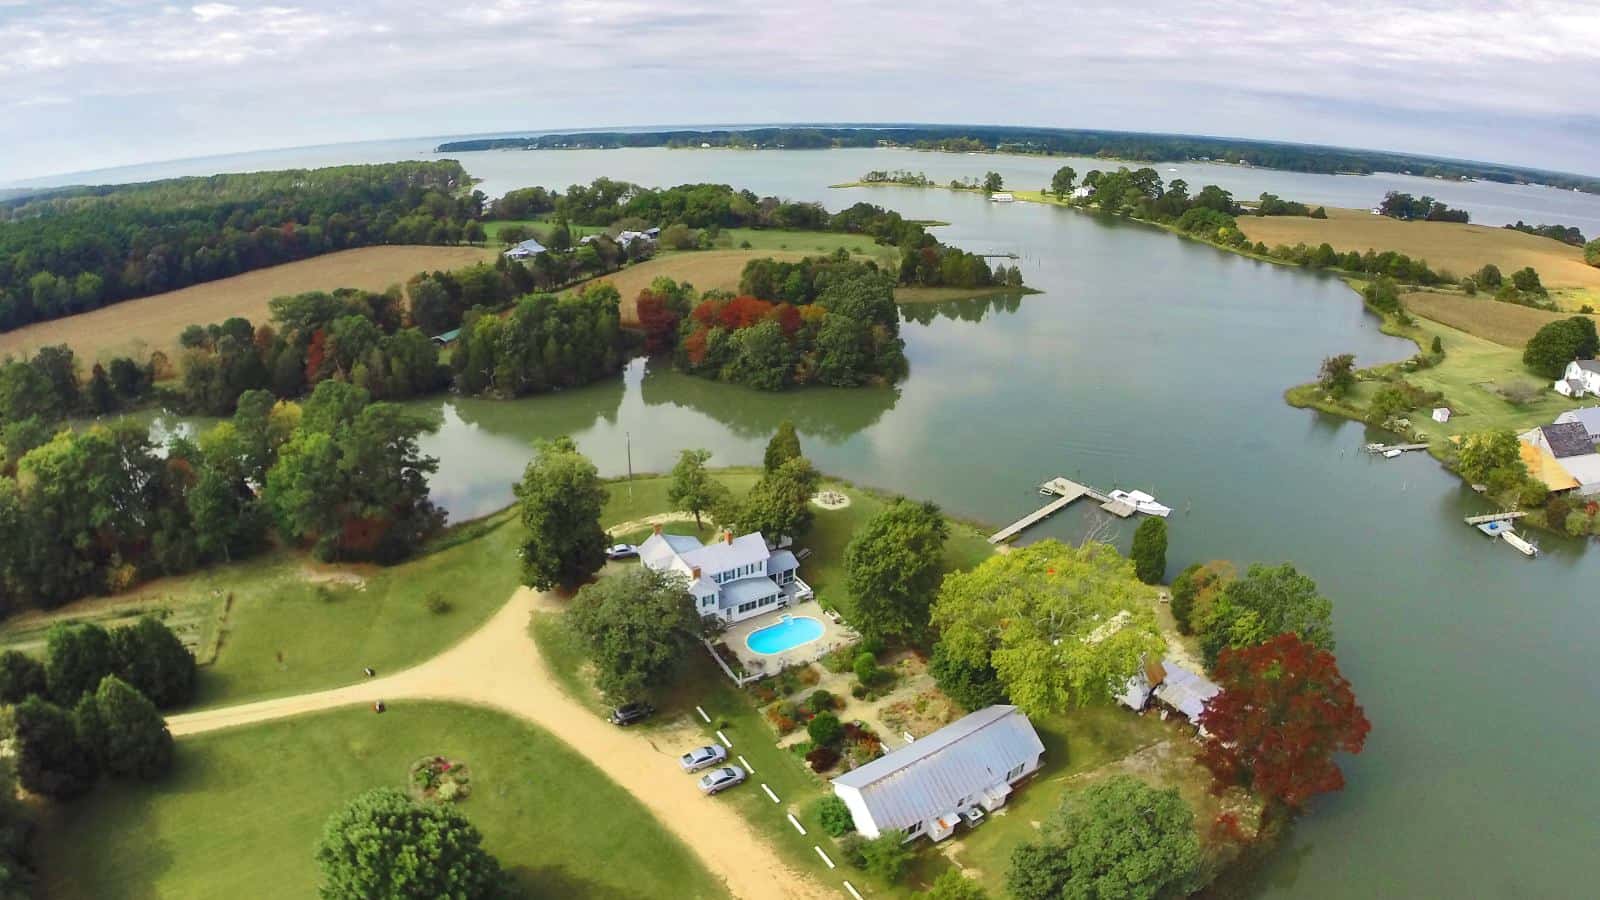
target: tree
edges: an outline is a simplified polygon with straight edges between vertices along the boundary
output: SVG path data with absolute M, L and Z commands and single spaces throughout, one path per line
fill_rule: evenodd
M 741 507 L 739 525 L 749 531 L 757 531 L 774 540 L 784 536 L 798 536 L 807 532 L 813 517 L 810 502 L 820 482 L 820 476 L 806 457 L 796 457 L 785 462 L 775 470 L 767 473 L 754 485 Z
M 535 456 L 525 469 L 521 482 L 515 488 L 522 520 L 528 534 L 522 548 L 524 582 L 544 591 L 557 586 L 570 589 L 599 571 L 605 561 L 606 535 L 598 522 L 608 495 L 592 462 L 582 455 L 568 436 L 540 443 Z
M 949 535 L 949 527 L 938 507 L 930 502 L 918 504 L 897 498 L 859 528 L 845 550 L 846 585 L 851 599 L 851 622 L 869 641 L 889 636 L 914 637 L 926 629 L 930 609 L 943 571 L 943 546 Z
M 1600 267 L 1600 237 L 1590 241 L 1584 245 L 1584 257 L 1587 264 L 1591 266 Z
M 994 193 L 1003 190 L 1003 177 L 997 172 L 990 171 L 985 174 L 983 181 L 983 190 L 987 193 Z
M 87 694 L 79 705 L 92 708 L 92 715 L 79 716 L 80 737 L 94 752 L 104 770 L 109 774 L 151 780 L 161 777 L 170 769 L 173 751 L 173 740 L 165 722 L 152 702 L 123 680 L 112 675 L 105 677 L 92 697 Z
M 1204 616 L 1199 629 L 1201 647 L 1209 664 L 1214 665 L 1223 650 L 1262 643 L 1280 634 L 1292 632 L 1314 646 L 1331 650 L 1334 646 L 1330 601 L 1319 594 L 1314 581 L 1296 570 L 1292 564 L 1285 563 L 1278 566 L 1251 564 L 1244 577 L 1228 582 Z
M 1146 584 L 1156 584 L 1160 582 L 1166 570 L 1167 524 L 1164 518 L 1148 516 L 1141 521 L 1134 534 L 1130 554 L 1138 578 Z
M 93 785 L 98 773 L 93 751 L 81 741 L 73 716 L 64 709 L 36 695 L 26 699 L 15 708 L 13 729 L 19 783 L 28 791 L 59 799 L 72 799 L 88 791 Z
M 840 837 L 855 830 L 853 817 L 844 801 L 834 794 L 828 794 L 816 801 L 812 806 L 812 813 L 820 822 L 824 831 L 833 837 Z
M 140 692 L 159 708 L 168 709 L 186 704 L 193 698 L 197 671 L 195 656 L 166 625 L 148 614 L 134 624 L 116 629 L 110 634 L 117 675 Z
M 769 441 L 764 452 L 763 463 L 764 470 L 769 473 L 773 472 L 790 460 L 802 456 L 801 446 L 793 423 L 787 419 L 779 424 L 773 436 Z
M 865 870 L 892 884 L 898 882 L 904 875 L 915 855 L 903 830 L 892 829 L 883 832 L 876 838 L 864 842 L 860 847 L 860 856 Z
M 967 710 L 971 711 L 1007 701 L 1006 694 L 991 664 L 986 661 L 980 664 L 975 664 L 953 654 L 942 641 L 935 645 L 929 664 L 929 670 L 941 690 Z
M 1314 796 L 1343 788 L 1343 774 L 1333 759 L 1334 752 L 1360 753 L 1371 727 L 1347 682 L 1340 673 L 1333 654 L 1286 632 L 1259 646 L 1224 651 L 1213 674 L 1222 691 L 1208 703 L 1199 722 L 1214 738 L 1203 743 L 1198 759 L 1214 776 L 1214 792 L 1238 785 L 1268 800 L 1268 813 L 1298 810 Z
M 1153 898 L 1180 895 L 1192 889 L 1203 860 L 1191 810 L 1174 787 L 1160 791 L 1131 776 L 1119 774 L 1068 797 L 1043 827 L 1039 841 L 1023 844 L 1014 852 L 1006 886 L 1018 900 L 1066 900 L 1070 898 Z
M 1102 542 L 1072 548 L 1054 540 L 1044 540 L 1008 554 L 994 556 L 973 569 L 946 575 L 932 614 L 932 623 L 941 633 L 939 649 L 954 661 L 977 671 L 991 665 L 1010 699 L 1031 714 L 1058 711 L 1108 696 L 1110 685 L 1124 681 L 1146 653 L 1160 653 L 1164 647 L 1150 606 L 1141 599 L 1148 593 L 1135 576 L 1131 563 Z
M 1539 329 L 1525 346 L 1523 362 L 1532 371 L 1544 377 L 1553 379 L 1562 377 L 1568 364 L 1574 360 L 1593 358 L 1600 349 L 1600 342 L 1593 319 L 1587 316 L 1574 316 L 1548 323 Z
M 705 465 L 712 456 L 711 451 L 702 449 L 683 450 L 673 469 L 667 499 L 675 509 L 694 513 L 697 529 L 702 527 L 702 512 L 716 508 L 726 502 L 727 488 L 711 477 Z
M 959 868 L 948 868 L 938 877 L 926 891 L 921 892 L 918 896 L 931 900 L 988 900 L 988 895 L 978 882 L 965 876 Z
M 1354 368 L 1354 355 L 1346 353 L 1328 357 L 1323 360 L 1318 379 L 1319 386 L 1327 393 L 1335 397 L 1344 396 L 1355 383 Z
M 1056 170 L 1052 177 L 1050 187 L 1051 192 L 1059 198 L 1070 195 L 1073 191 L 1077 172 L 1070 166 L 1062 166 Z
M 508 881 L 495 858 L 482 848 L 482 835 L 461 813 L 449 806 L 414 802 L 398 790 L 380 787 L 357 797 L 328 820 L 315 856 L 324 878 L 320 893 L 324 900 L 407 900 L 424 897 L 444 897 L 476 900 L 509 896 Z
M 638 566 L 580 588 L 566 616 L 577 634 L 583 638 L 597 671 L 597 684 L 606 696 L 621 704 L 639 699 L 647 690 L 670 684 L 702 630 L 702 622 L 682 576 Z
M 1543 295 L 1546 291 L 1536 270 L 1531 267 L 1525 267 L 1512 273 L 1510 280 L 1513 288 L 1520 293 Z
M 12 648 L 0 654 L 0 703 L 17 704 L 31 696 L 45 694 L 47 689 L 45 666 L 36 659 Z
M 46 676 L 50 696 L 63 705 L 74 704 L 79 697 L 96 689 L 103 678 L 116 672 L 116 661 L 109 634 L 100 626 L 90 623 L 63 623 L 53 625 L 46 637 Z
M 1506 468 L 1525 468 L 1521 460 L 1520 442 L 1511 430 L 1500 430 L 1469 435 L 1462 440 L 1457 455 L 1457 469 L 1469 483 L 1478 484 L 1486 483 L 1494 471 Z
M 1171 610 L 1180 632 L 1184 634 L 1192 634 L 1195 625 L 1204 620 L 1216 597 L 1235 576 L 1232 565 L 1226 561 L 1214 561 L 1203 564 L 1194 563 L 1184 569 L 1172 582 Z

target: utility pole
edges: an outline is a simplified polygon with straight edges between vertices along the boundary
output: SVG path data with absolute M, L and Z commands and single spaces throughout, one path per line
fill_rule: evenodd
M 625 430 L 625 442 L 627 457 L 627 472 L 628 492 L 630 504 L 633 498 L 631 481 L 633 474 L 631 460 L 631 433 Z

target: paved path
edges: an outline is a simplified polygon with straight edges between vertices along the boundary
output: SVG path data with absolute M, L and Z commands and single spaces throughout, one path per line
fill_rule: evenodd
M 551 597 L 523 588 L 480 629 L 437 657 L 395 674 L 336 689 L 179 715 L 167 720 L 173 735 L 183 736 L 383 699 L 391 705 L 414 699 L 451 701 L 495 707 L 546 729 L 583 754 L 652 811 L 659 823 L 679 836 L 709 870 L 721 877 L 733 895 L 751 900 L 835 897 L 840 896 L 784 863 L 771 848 L 729 804 L 700 796 L 694 779 L 680 772 L 676 757 L 683 747 L 654 747 L 647 734 L 616 728 L 560 690 L 554 683 L 528 628 L 531 614 L 539 608 L 556 608 Z

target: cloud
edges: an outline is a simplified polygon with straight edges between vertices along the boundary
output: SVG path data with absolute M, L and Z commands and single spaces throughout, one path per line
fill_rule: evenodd
M 1367 3 L 1336 7 L 1247 0 L 1153 0 L 1137 10 L 1102 0 L 1065 5 L 1034 0 L 928 0 L 911 8 L 866 0 L 759 2 L 755 0 L 465 0 L 443 5 L 426 0 L 289 0 L 262 8 L 218 2 L 182 5 L 124 0 L 64 0 L 21 4 L 0 0 L 0 76 L 8 115 L 0 119 L 0 173 L 25 175 L 160 156 L 363 138 L 591 125 L 782 121 L 962 121 L 1179 131 L 1339 143 L 1591 169 L 1596 165 L 1573 134 L 1596 131 L 1593 97 L 1600 93 L 1600 4 L 1562 0 Z M 72 98 L 64 108 L 36 98 Z M 1514 119 L 1517 133 L 1496 130 Z

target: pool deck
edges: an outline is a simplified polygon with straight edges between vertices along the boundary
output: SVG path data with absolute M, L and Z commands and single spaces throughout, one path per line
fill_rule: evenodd
M 813 662 L 837 647 L 846 646 L 859 640 L 859 635 L 851 628 L 833 621 L 814 600 L 801 602 L 790 607 L 774 610 L 729 626 L 721 639 L 738 657 L 748 672 L 773 674 L 784 668 Z M 751 633 L 779 623 L 784 615 L 811 617 L 823 625 L 823 633 L 818 639 L 775 654 L 759 654 L 749 648 L 745 640 Z

